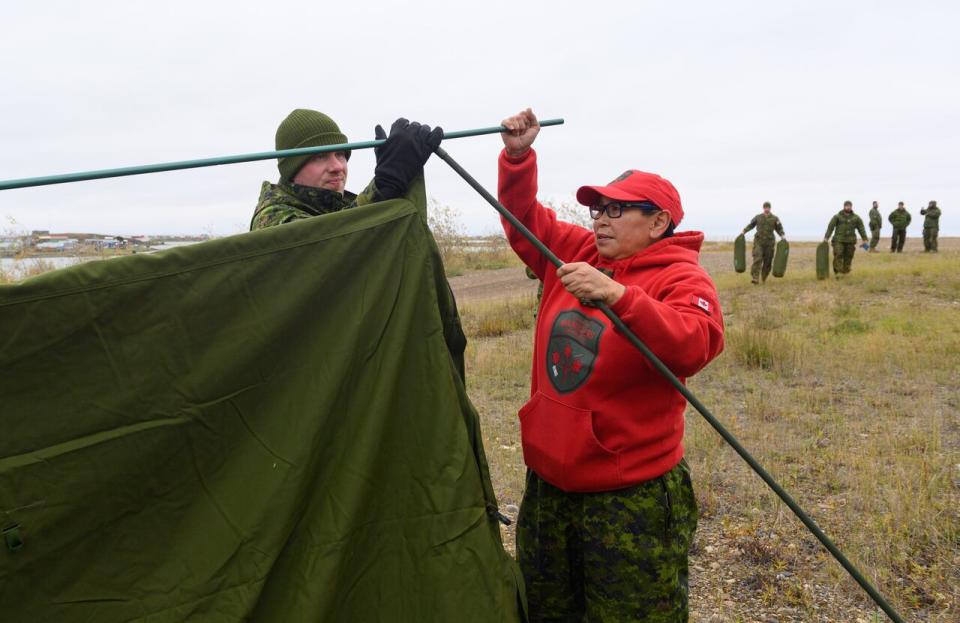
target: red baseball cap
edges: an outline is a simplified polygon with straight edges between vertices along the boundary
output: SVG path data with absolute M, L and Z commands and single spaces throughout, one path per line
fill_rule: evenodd
M 627 201 L 632 202 L 649 201 L 669 214 L 674 226 L 678 226 L 683 217 L 683 210 L 678 192 L 671 182 L 656 174 L 633 170 L 627 170 L 606 186 L 581 186 L 576 193 L 577 200 L 582 204 L 588 206 L 596 205 L 601 196 L 618 201 Z

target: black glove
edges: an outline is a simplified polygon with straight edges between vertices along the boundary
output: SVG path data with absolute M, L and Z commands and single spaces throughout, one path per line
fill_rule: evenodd
M 379 124 L 375 129 L 375 139 L 380 140 L 386 139 L 385 143 L 375 149 L 376 163 L 374 182 L 380 199 L 385 200 L 403 196 L 406 192 L 410 183 L 423 172 L 423 167 L 430 155 L 440 144 L 443 138 L 443 131 L 441 127 L 432 128 L 400 117 L 392 124 L 389 137 Z

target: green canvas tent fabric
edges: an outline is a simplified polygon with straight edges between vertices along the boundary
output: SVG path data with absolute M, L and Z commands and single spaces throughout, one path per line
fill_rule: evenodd
M 519 572 L 503 548 L 477 420 L 447 343 L 456 314 L 425 218 L 424 187 L 418 183 L 409 197 L 171 251 L 84 264 L 0 288 L 0 532 L 0 620 L 4 622 L 343 621 L 518 621 L 524 619 Z

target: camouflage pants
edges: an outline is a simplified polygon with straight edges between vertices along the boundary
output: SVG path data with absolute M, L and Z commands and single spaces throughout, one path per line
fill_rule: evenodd
M 697 522 L 697 509 L 687 464 L 682 462 L 664 475 L 622 490 L 593 493 L 566 493 L 539 478 L 532 470 L 528 470 L 526 489 L 518 518 L 517 535 L 518 560 L 525 580 L 531 622 L 607 622 L 638 621 L 651 623 L 686 622 L 688 618 L 688 553 Z
M 938 252 L 938 228 L 923 228 L 923 234 L 924 250 L 927 252 Z
M 894 228 L 893 230 L 891 242 L 891 252 L 902 252 L 906 236 L 906 228 Z
M 836 275 L 849 273 L 854 255 L 856 250 L 856 242 L 843 242 L 833 241 L 833 264 L 834 274 Z
M 880 234 L 881 228 L 871 228 L 871 237 L 869 245 L 869 250 L 874 251 L 878 245 L 880 238 Z
M 754 283 L 760 282 L 761 277 L 764 282 L 771 271 L 775 247 L 774 240 L 757 242 L 755 238 L 752 251 L 753 262 L 751 268 L 751 278 Z

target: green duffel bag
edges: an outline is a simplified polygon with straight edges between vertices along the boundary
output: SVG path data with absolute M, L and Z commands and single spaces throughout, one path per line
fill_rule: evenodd
M 818 280 L 823 280 L 829 278 L 829 272 L 830 250 L 828 241 L 823 241 L 817 246 L 816 253 L 816 274 Z
M 787 267 L 789 252 L 789 244 L 786 240 L 782 239 L 776 244 L 772 268 L 772 273 L 774 277 L 780 278 L 784 276 Z
M 746 242 L 744 234 L 740 234 L 734 241 L 734 268 L 737 273 L 742 273 L 746 271 Z

